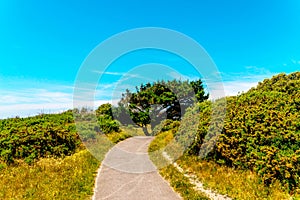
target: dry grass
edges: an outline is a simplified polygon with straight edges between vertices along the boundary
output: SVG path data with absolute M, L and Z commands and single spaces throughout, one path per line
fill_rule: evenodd
M 102 160 L 107 151 L 112 147 L 112 143 L 105 136 L 99 137 L 96 140 L 90 143 L 86 143 L 86 145 L 91 145 L 89 148 L 93 155 L 86 149 L 80 151 L 70 156 L 68 156 L 62 159 L 48 158 L 41 159 L 31 165 L 26 164 L 24 161 L 20 161 L 13 166 L 0 166 L 0 199 L 52 199 L 73 199 L 90 199 L 93 194 L 94 183 L 96 174 Z M 119 137 L 123 137 L 122 133 Z M 117 136 L 114 137 L 118 140 Z
M 153 163 L 160 169 L 159 171 L 162 176 L 168 181 L 175 191 L 179 193 L 185 200 L 195 200 L 208 199 L 204 194 L 200 192 L 193 189 L 194 185 L 191 184 L 188 179 L 182 174 L 174 167 L 173 166 L 168 164 L 168 162 L 162 155 L 165 146 L 171 142 L 173 138 L 173 135 L 171 131 L 166 131 L 156 136 L 156 137 L 151 143 L 149 147 L 149 156 Z
M 10 166 L 1 170 L 0 181 L 0 199 L 76 199 L 89 199 L 93 192 L 94 180 L 97 168 L 99 167 L 100 162 L 96 159 L 86 150 L 81 151 L 63 159 L 56 159 L 52 158 L 42 159 L 33 165 L 31 166 L 25 163 L 20 163 L 16 166 Z
M 227 195 L 234 199 L 242 199 L 248 200 L 255 199 L 270 199 L 274 200 L 291 199 L 300 199 L 299 196 L 290 196 L 286 190 L 280 186 L 279 182 L 276 182 L 269 187 L 262 184 L 258 176 L 249 170 L 239 170 L 224 166 L 211 162 L 201 160 L 196 156 L 183 156 L 178 160 L 176 161 L 184 170 L 195 174 L 204 185 L 204 187 L 214 190 L 221 194 Z M 166 146 L 173 138 L 172 131 L 166 131 L 157 135 L 150 145 L 149 150 L 149 154 L 152 161 L 159 167 L 163 167 L 159 172 L 168 180 L 169 180 L 175 190 L 179 192 L 185 199 L 193 198 L 195 199 L 198 191 L 194 191 L 191 184 L 189 184 L 183 175 L 178 172 L 175 168 L 171 166 L 165 167 L 165 161 L 159 150 Z M 185 197 L 185 193 L 190 196 L 187 198 Z
M 247 200 L 254 199 L 269 199 L 276 200 L 289 199 L 292 197 L 280 187 L 280 183 L 276 182 L 269 187 L 262 184 L 258 176 L 254 173 L 249 170 L 238 170 L 228 167 L 219 165 L 213 162 L 201 161 L 195 156 L 185 156 L 176 162 L 182 167 L 182 168 L 197 175 L 200 181 L 207 187 L 217 191 L 222 194 L 226 194 L 231 197 L 235 199 L 243 199 Z
M 166 167 L 165 167 L 160 170 L 160 174 L 168 181 L 175 191 L 179 193 L 183 199 L 188 200 L 208 200 L 209 198 L 205 196 L 206 195 L 199 191 L 197 191 L 192 187 L 194 187 L 184 175 L 179 172 L 176 168 L 171 165 L 170 165 Z
M 131 136 L 145 136 L 144 132 L 143 132 L 142 128 L 133 126 L 131 125 L 127 125 L 129 126 L 121 126 L 121 127 L 122 132 L 125 132 Z
M 121 128 L 121 132 L 114 132 L 106 135 L 111 142 L 116 143 L 117 143 L 130 137 L 135 136 L 144 136 L 144 133 L 141 128 L 133 127 L 134 126 L 125 127 L 127 126 L 122 126 Z
M 46 158 L 40 160 L 30 165 L 21 160 L 12 166 L 7 166 L 3 163 L 0 163 L 0 199 L 42 199 L 44 200 L 61 199 L 65 200 L 70 199 L 90 199 L 93 194 L 93 191 L 97 170 L 107 151 L 113 146 L 113 142 L 116 143 L 133 135 L 140 135 L 142 134 L 141 130 L 131 127 L 123 127 L 121 133 L 112 134 L 108 137 L 104 136 L 98 136 L 95 140 L 85 143 L 93 154 L 93 156 L 86 148 L 70 156 L 68 156 L 62 159 Z

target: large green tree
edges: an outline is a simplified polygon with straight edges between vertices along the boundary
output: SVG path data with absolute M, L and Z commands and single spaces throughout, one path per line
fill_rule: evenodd
M 175 80 L 164 82 L 166 81 L 159 81 L 152 83 L 141 84 L 140 87 L 136 87 L 136 92 L 131 92 L 128 90 L 123 94 L 118 106 L 117 111 L 117 116 L 118 120 L 122 123 L 129 123 L 128 117 L 130 116 L 133 122 L 139 126 L 144 128 L 145 134 L 148 134 L 146 127 L 150 123 L 152 128 L 159 123 L 164 119 L 180 120 L 184 114 L 186 109 L 187 108 L 193 105 L 195 101 L 203 101 L 209 98 L 207 93 L 206 95 L 204 89 L 201 79 L 194 81 L 187 81 Z

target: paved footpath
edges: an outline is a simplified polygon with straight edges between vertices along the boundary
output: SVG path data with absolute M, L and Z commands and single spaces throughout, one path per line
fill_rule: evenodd
M 103 200 L 105 199 L 110 200 L 177 200 L 181 199 L 180 197 L 159 174 L 152 162 L 151 162 L 147 153 L 148 146 L 154 137 L 135 136 L 119 143 L 115 146 L 107 153 L 98 173 L 93 200 Z

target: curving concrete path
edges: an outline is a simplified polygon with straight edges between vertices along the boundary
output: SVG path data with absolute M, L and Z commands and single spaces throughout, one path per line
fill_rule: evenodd
M 181 198 L 157 172 L 156 168 L 150 160 L 147 152 L 148 150 L 148 146 L 154 137 L 135 136 L 119 143 L 108 152 L 101 166 L 97 176 L 95 189 L 93 199 L 96 200 L 142 200 L 179 200 Z

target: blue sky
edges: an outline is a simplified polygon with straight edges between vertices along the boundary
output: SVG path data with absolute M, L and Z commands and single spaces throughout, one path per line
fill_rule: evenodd
M 245 91 L 264 79 L 281 72 L 290 73 L 300 69 L 300 2 L 296 0 L 281 1 L 277 0 L 251 1 L 227 0 L 229 1 L 215 0 L 205 1 L 199 0 L 181 1 L 177 0 L 127 1 L 66 1 L 2 0 L 0 6 L 0 118 L 12 117 L 17 115 L 24 116 L 37 114 L 41 112 L 52 112 L 72 108 L 73 88 L 77 73 L 82 63 L 91 51 L 100 43 L 113 35 L 130 29 L 146 27 L 162 27 L 182 32 L 195 40 L 204 47 L 215 63 L 222 75 L 226 95 L 233 95 L 240 91 Z M 127 66 L 132 66 L 155 62 L 170 65 L 185 65 L 184 61 L 162 52 L 149 51 L 143 54 L 142 58 L 138 53 L 120 58 L 105 75 L 105 83 L 97 87 L 97 104 L 110 100 L 111 92 L 118 86 L 120 91 L 131 84 L 121 84 L 117 81 L 129 72 Z M 180 72 L 183 78 L 195 78 L 194 72 L 183 67 Z M 160 73 L 166 75 L 161 78 L 175 78 L 179 76 L 167 70 Z M 139 80 L 144 80 L 141 75 Z

